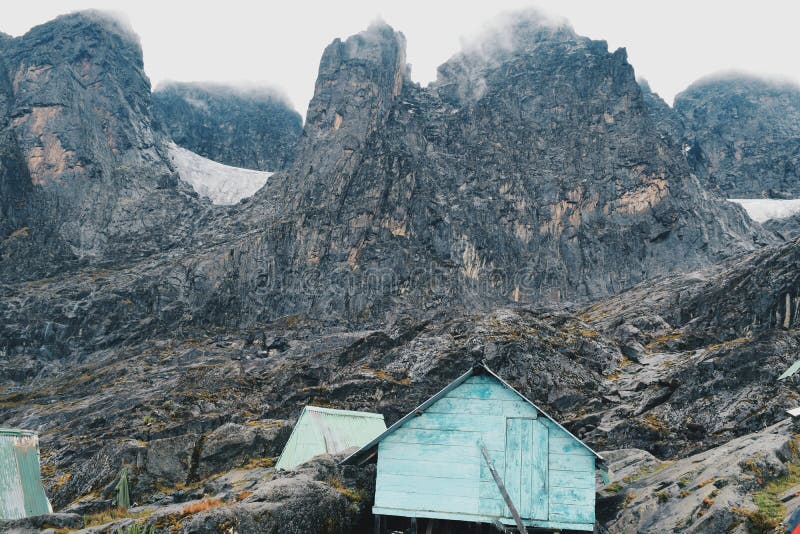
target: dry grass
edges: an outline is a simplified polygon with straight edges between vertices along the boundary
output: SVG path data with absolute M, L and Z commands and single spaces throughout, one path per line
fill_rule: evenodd
M 273 467 L 275 464 L 275 458 L 269 457 L 263 457 L 261 458 L 255 458 L 249 459 L 247 463 L 243 467 L 244 469 L 267 468 Z
M 83 516 L 84 528 L 103 525 L 113 522 L 120 519 L 125 519 L 129 518 L 136 519 L 147 518 L 150 514 L 150 512 L 129 513 L 131 512 L 122 508 L 112 508 L 92 514 L 87 514 Z
M 188 504 L 182 508 L 181 513 L 184 515 L 189 515 L 214 508 L 222 505 L 224 503 L 218 499 L 210 498 L 206 496 L 201 500 L 197 502 Z

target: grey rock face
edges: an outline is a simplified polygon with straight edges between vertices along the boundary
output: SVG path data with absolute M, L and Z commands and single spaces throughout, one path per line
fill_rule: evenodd
M 402 37 L 383 25 L 327 48 L 293 171 L 261 192 L 260 199 L 289 198 L 290 211 L 277 213 L 290 223 L 269 241 L 280 246 L 256 262 L 275 261 L 278 273 L 303 273 L 320 284 L 292 299 L 296 310 L 312 308 L 350 314 L 369 307 L 376 313 L 396 294 L 419 308 L 448 302 L 471 305 L 513 301 L 557 301 L 599 297 L 673 270 L 705 266 L 729 253 L 747 250 L 772 239 L 737 209 L 704 192 L 693 176 L 677 141 L 658 134 L 623 49 L 609 54 L 606 44 L 577 36 L 569 28 L 545 26 L 524 18 L 505 32 L 510 44 L 496 46 L 497 34 L 456 56 L 441 67 L 438 81 L 429 88 L 421 88 L 404 77 Z M 255 294 L 254 280 L 239 280 L 237 293 Z M 286 242 L 284 234 L 303 236 Z
M 746 514 L 755 509 L 752 496 L 763 484 L 758 481 L 786 475 L 788 463 L 797 461 L 797 443 L 791 435 L 792 426 L 785 422 L 746 436 L 732 440 L 724 445 L 672 462 L 664 462 L 635 449 L 603 452 L 609 462 L 614 478 L 611 489 L 600 491 L 600 502 L 610 503 L 614 493 L 622 497 L 627 504 L 619 510 L 607 509 L 602 512 L 609 516 L 604 522 L 609 533 L 685 532 L 691 533 L 733 532 L 742 534 L 759 530 L 748 523 Z
M 160 127 L 179 145 L 210 159 L 233 166 L 274 172 L 288 167 L 294 159 L 294 152 L 302 130 L 302 117 L 292 109 L 284 97 L 274 89 L 239 88 L 213 84 L 172 82 L 157 88 L 153 94 L 153 114 Z
M 682 117 L 686 126 L 690 160 L 694 171 L 708 189 L 728 198 L 800 198 L 800 87 L 790 84 L 782 84 L 743 75 L 730 75 L 700 80 L 675 97 L 675 109 Z
M 0 188 L 4 215 L 0 243 L 0 271 L 12 277 L 37 278 L 75 264 L 119 261 L 160 251 L 173 246 L 200 213 L 200 204 L 187 187 L 180 184 L 169 165 L 162 140 L 151 128 L 149 82 L 143 71 L 142 56 L 138 40 L 113 19 L 92 11 L 68 15 L 34 28 L 22 37 L 2 42 L 2 72 L 0 76 L 0 148 Z

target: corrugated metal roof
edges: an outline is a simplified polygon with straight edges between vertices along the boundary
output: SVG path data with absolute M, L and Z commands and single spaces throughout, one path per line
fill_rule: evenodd
M 483 363 L 475 365 L 422 404 L 395 423 L 385 431 L 364 446 L 358 451 L 343 460 L 343 464 L 351 463 L 357 459 L 363 457 L 383 439 L 402 426 L 407 421 L 418 413 L 424 411 L 430 406 L 476 373 L 486 373 L 495 378 L 529 404 L 563 431 L 573 438 L 596 457 L 601 462 L 606 462 L 601 456 L 569 431 L 548 414 L 514 388 Z
M 283 451 L 276 465 L 276 469 L 291 469 L 318 455 L 328 453 L 337 453 L 352 447 L 360 447 L 382 433 L 387 428 L 382 414 L 333 409 L 307 405 L 303 410 Z
M 778 376 L 778 380 L 782 380 L 787 378 L 791 376 L 797 372 L 800 368 L 800 360 L 796 360 L 782 375 Z
M 38 438 L 36 434 L 29 431 L 9 429 L 0 429 L 0 519 L 16 519 L 49 513 L 52 509 L 42 486 L 40 470 Z

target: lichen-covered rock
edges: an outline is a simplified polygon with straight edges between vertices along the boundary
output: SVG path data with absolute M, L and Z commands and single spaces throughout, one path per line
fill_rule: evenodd
M 758 531 L 764 526 L 759 522 L 759 504 L 754 497 L 770 481 L 788 474 L 790 465 L 795 470 L 799 461 L 796 438 L 791 435 L 791 424 L 785 422 L 734 440 L 723 445 L 676 461 L 661 461 L 635 450 L 621 450 L 602 453 L 607 459 L 613 475 L 612 483 L 599 490 L 600 502 L 609 502 L 608 496 L 621 495 L 623 499 L 616 510 L 603 509 L 601 521 L 609 533 L 681 532 L 696 533 L 731 532 L 742 533 Z M 797 507 L 799 499 L 789 500 L 788 506 Z M 784 518 L 780 514 L 774 521 L 778 522 Z M 798 484 L 789 484 L 787 490 Z
M 247 425 L 231 423 L 224 424 L 205 436 L 197 459 L 198 463 L 196 472 L 196 476 L 200 479 L 204 479 L 213 474 L 225 472 L 242 465 L 248 460 L 268 457 L 273 458 L 279 456 L 286 442 L 291 431 L 291 427 L 285 421 L 277 420 L 275 421 L 255 421 Z
M 336 534 L 346 532 L 367 532 L 372 523 L 371 504 L 374 493 L 374 468 L 359 469 L 350 467 L 341 468 L 336 462 L 342 457 L 321 456 L 295 470 L 280 474 L 239 503 L 232 506 L 217 507 L 194 515 L 182 521 L 180 528 L 181 533 L 205 533 L 212 534 L 230 529 L 243 534 L 253 533 L 298 534 L 313 532 L 324 534 Z

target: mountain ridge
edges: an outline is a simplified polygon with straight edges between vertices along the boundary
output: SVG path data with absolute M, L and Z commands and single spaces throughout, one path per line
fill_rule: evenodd
M 800 241 L 786 241 L 748 218 L 744 210 L 703 188 L 705 158 L 692 158 L 685 119 L 635 76 L 626 53 L 530 14 L 488 33 L 443 64 L 437 81 L 424 88 L 410 79 L 403 34 L 382 22 L 325 48 L 303 130 L 291 144 L 292 157 L 255 194 L 227 207 L 212 206 L 183 183 L 168 156 L 168 136 L 155 128 L 139 46 L 81 14 L 56 20 L 30 36 L 0 41 L 0 273 L 0 338 L 0 422 L 40 431 L 46 485 L 62 520 L 79 529 L 85 516 L 110 507 L 119 467 L 128 464 L 132 497 L 144 505 L 141 523 L 183 532 L 215 532 L 235 524 L 241 533 L 255 532 L 282 517 L 283 532 L 370 530 L 371 472 L 341 469 L 324 457 L 287 476 L 275 475 L 268 460 L 281 450 L 298 409 L 309 403 L 384 413 L 390 424 L 475 363 L 484 361 L 591 446 L 608 452 L 615 484 L 598 487 L 598 529 L 616 533 L 657 529 L 744 533 L 758 507 L 757 492 L 796 463 L 797 441 L 783 411 L 796 400 L 795 380 L 775 381 L 800 348 L 797 261 Z M 182 511 L 208 494 L 218 496 L 221 506 L 189 515 Z M 123 105 L 105 91 L 119 79 L 134 80 Z M 47 160 L 57 142 L 66 150 L 63 169 Z M 74 185 L 87 172 L 94 180 L 93 198 Z M 39 121 L 32 110 L 42 102 L 61 107 Z M 63 231 L 77 222 L 86 227 L 77 242 Z M 94 143 L 97 125 L 117 150 Z M 119 191 L 133 191 L 130 202 L 110 202 Z M 89 85 L 69 82 L 85 66 Z M 90 215 L 73 207 L 96 203 Z M 64 46 L 49 50 L 46 37 Z M 45 231 L 60 238 L 48 244 Z

